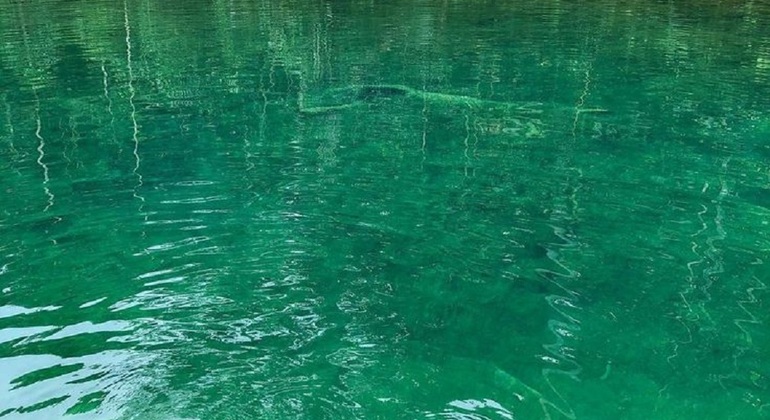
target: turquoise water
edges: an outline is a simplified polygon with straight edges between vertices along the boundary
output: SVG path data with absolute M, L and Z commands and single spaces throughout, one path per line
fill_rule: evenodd
M 770 346 L 768 298 L 770 227 L 770 6 L 766 2 L 534 1 L 316 1 L 0 1 L 0 419 L 770 419 Z

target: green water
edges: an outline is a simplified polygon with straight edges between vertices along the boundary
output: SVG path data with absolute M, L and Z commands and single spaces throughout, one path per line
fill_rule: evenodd
M 770 419 L 770 298 L 768 290 L 770 231 L 770 3 L 758 1 L 387 1 L 126 1 L 0 0 L 0 419 Z

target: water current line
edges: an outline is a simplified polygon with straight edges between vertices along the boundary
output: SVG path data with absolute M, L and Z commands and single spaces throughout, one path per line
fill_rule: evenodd
M 144 203 L 146 199 L 137 192 L 143 185 L 143 177 L 139 171 L 140 165 L 138 130 L 138 125 L 136 117 L 136 107 L 134 102 L 135 94 L 135 89 L 133 85 L 134 78 L 133 71 L 130 26 L 128 12 L 127 0 L 124 0 L 124 20 L 126 49 L 127 67 L 129 77 L 128 81 L 129 97 L 129 103 L 131 108 L 132 134 L 132 139 L 134 146 L 133 153 L 135 160 L 135 165 L 132 172 L 137 177 L 138 182 L 133 191 L 133 196 Z

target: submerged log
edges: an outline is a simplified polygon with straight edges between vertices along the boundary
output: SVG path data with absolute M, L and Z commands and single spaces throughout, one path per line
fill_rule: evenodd
M 321 114 L 349 109 L 380 98 L 406 98 L 420 100 L 437 105 L 442 105 L 456 107 L 465 107 L 473 109 L 498 110 L 513 112 L 524 115 L 542 114 L 543 103 L 534 102 L 511 102 L 482 99 L 464 95 L 425 91 L 412 88 L 404 85 L 390 84 L 383 84 L 379 85 L 356 85 L 327 90 L 324 95 L 332 96 L 332 104 L 313 106 L 306 106 L 304 95 L 299 96 L 299 110 L 301 114 L 312 115 Z

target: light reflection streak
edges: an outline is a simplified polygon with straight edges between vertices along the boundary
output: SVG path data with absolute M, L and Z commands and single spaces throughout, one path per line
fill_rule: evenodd
M 127 404 L 138 400 L 137 396 L 144 392 L 143 388 L 152 383 L 154 379 L 137 373 L 150 364 L 152 357 L 138 355 L 133 352 L 121 350 L 112 350 L 89 355 L 66 357 L 50 354 L 28 355 L 19 355 L 0 359 L 0 392 L 5 398 L 0 403 L 0 413 L 23 418 L 84 418 L 120 418 L 127 409 Z M 52 369 L 58 369 L 60 373 L 45 380 L 28 381 L 32 376 Z M 30 411 L 31 407 L 37 406 L 42 395 L 52 396 L 47 401 L 59 401 L 56 403 Z M 100 401 L 99 407 L 79 415 L 69 410 L 82 410 L 95 401 Z
M 36 128 L 35 135 L 38 140 L 38 145 L 37 150 L 39 155 L 36 161 L 38 165 L 42 168 L 44 180 L 43 183 L 43 189 L 47 197 L 47 205 L 44 210 L 45 213 L 53 206 L 55 197 L 48 188 L 48 184 L 50 180 L 48 167 L 43 160 L 45 157 L 45 141 L 41 134 L 42 128 L 42 123 L 40 114 L 41 104 L 37 89 L 33 80 L 31 84 L 31 88 L 35 99 L 35 108 Z M 35 69 L 31 57 L 29 43 L 29 38 L 24 17 L 20 2 L 19 7 L 19 13 L 21 24 L 21 28 L 28 66 L 29 69 Z
M 135 165 L 133 169 L 133 174 L 137 177 L 138 182 L 134 189 L 133 196 L 144 203 L 146 199 L 137 192 L 143 185 L 143 177 L 139 171 L 140 165 L 138 130 L 138 125 L 136 117 L 136 107 L 134 102 L 135 94 L 135 89 L 133 85 L 134 77 L 133 73 L 132 60 L 131 37 L 127 1 L 124 0 L 124 26 L 126 35 L 125 39 L 126 45 L 126 53 L 128 76 L 129 102 L 131 109 L 130 115 L 132 123 L 132 139 L 134 146 L 133 153 L 135 160 Z
M 35 93 L 36 103 L 35 118 L 36 116 L 36 128 L 35 135 L 39 142 L 37 147 L 38 157 L 36 161 L 43 171 L 43 189 L 48 199 L 47 201 L 47 205 L 43 211 L 46 212 L 53 206 L 55 197 L 48 187 L 49 180 L 50 181 L 48 165 L 43 161 L 45 157 L 45 141 L 41 134 L 41 130 L 42 124 L 40 114 L 40 102 L 37 93 L 33 88 Z
M 110 124 L 112 135 L 113 142 L 117 144 L 117 140 L 115 130 L 115 117 L 112 108 L 112 101 L 109 94 L 109 75 L 106 68 L 104 60 L 101 64 L 101 69 L 103 77 L 103 88 L 104 98 L 106 99 L 107 103 L 106 109 L 110 116 Z
M 11 107 L 7 100 L 7 95 L 3 95 L 3 100 L 5 104 L 5 110 L 6 122 L 8 129 L 8 142 L 10 151 L 15 154 L 18 154 L 14 144 L 13 139 L 15 132 L 13 124 L 12 117 Z

